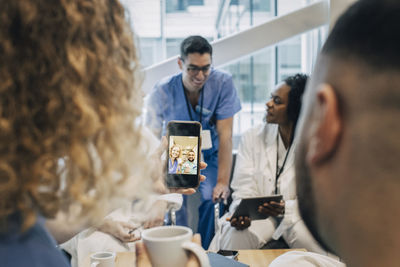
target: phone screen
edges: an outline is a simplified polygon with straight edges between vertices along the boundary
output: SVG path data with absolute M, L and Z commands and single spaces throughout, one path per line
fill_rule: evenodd
M 186 122 L 170 121 L 167 127 L 168 135 L 168 144 L 167 177 L 166 183 L 169 188 L 182 188 L 197 187 L 199 182 L 199 158 L 201 125 L 197 122 Z
M 169 149 L 170 153 L 169 157 L 168 174 L 197 174 L 197 168 L 198 170 L 197 161 L 197 154 L 198 146 L 197 148 L 198 140 L 198 136 L 170 136 L 169 145 Z

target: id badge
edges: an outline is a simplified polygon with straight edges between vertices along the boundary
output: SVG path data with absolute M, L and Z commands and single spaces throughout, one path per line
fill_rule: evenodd
M 212 148 L 212 143 L 210 130 L 202 130 L 201 134 L 202 140 L 201 149 L 203 150 L 207 150 Z

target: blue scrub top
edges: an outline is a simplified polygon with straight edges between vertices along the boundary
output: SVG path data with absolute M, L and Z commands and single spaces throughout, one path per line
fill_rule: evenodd
M 219 144 L 218 135 L 216 127 L 216 121 L 226 119 L 231 117 L 241 109 L 241 105 L 231 75 L 225 72 L 213 69 L 210 74 L 203 88 L 204 100 L 203 107 L 202 122 L 201 120 L 203 130 L 210 130 L 213 147 L 207 150 L 203 150 L 204 160 L 209 164 L 211 160 L 217 165 L 218 157 L 218 150 Z M 161 130 L 162 135 L 165 135 L 167 123 L 172 120 L 182 120 L 189 121 L 191 120 L 186 102 L 182 81 L 182 73 L 168 77 L 160 81 L 154 88 L 148 100 L 147 111 L 145 122 L 149 128 L 158 132 Z M 201 95 L 198 103 L 195 109 L 189 104 L 193 119 L 199 121 L 200 117 Z

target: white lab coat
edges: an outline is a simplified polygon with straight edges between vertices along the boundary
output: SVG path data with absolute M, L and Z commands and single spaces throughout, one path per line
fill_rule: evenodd
M 296 142 L 294 142 L 290 150 L 286 163 L 278 181 L 278 187 L 282 195 L 285 202 L 285 215 L 278 226 L 276 219 L 270 217 L 264 220 L 260 220 L 252 221 L 250 227 L 242 231 L 238 231 L 233 227 L 225 219 L 233 213 L 242 198 L 273 195 L 275 190 L 275 174 L 276 170 L 278 125 L 264 123 L 247 131 L 242 137 L 237 156 L 233 179 L 230 185 L 234 191 L 232 196 L 233 200 L 229 212 L 219 220 L 219 230 L 216 234 L 210 246 L 209 250 L 228 249 L 256 249 L 261 247 L 271 239 L 278 239 L 282 236 L 290 247 L 303 247 L 310 251 L 321 253 L 325 253 L 314 240 L 302 221 L 298 209 L 295 182 L 294 157 L 296 149 Z M 283 162 L 280 160 L 280 167 Z

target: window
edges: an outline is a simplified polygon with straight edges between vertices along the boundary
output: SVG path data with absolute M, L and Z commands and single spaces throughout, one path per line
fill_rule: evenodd
M 188 3 L 187 5 L 187 0 L 166 0 L 166 13 L 168 13 L 181 12 L 186 10 Z M 160 3 L 162 3 L 161 0 Z
M 188 4 L 191 5 L 204 5 L 204 1 L 202 0 L 188 0 Z
M 166 40 L 167 58 L 175 56 L 180 54 L 180 44 L 183 40 L 185 38 L 172 38 Z

